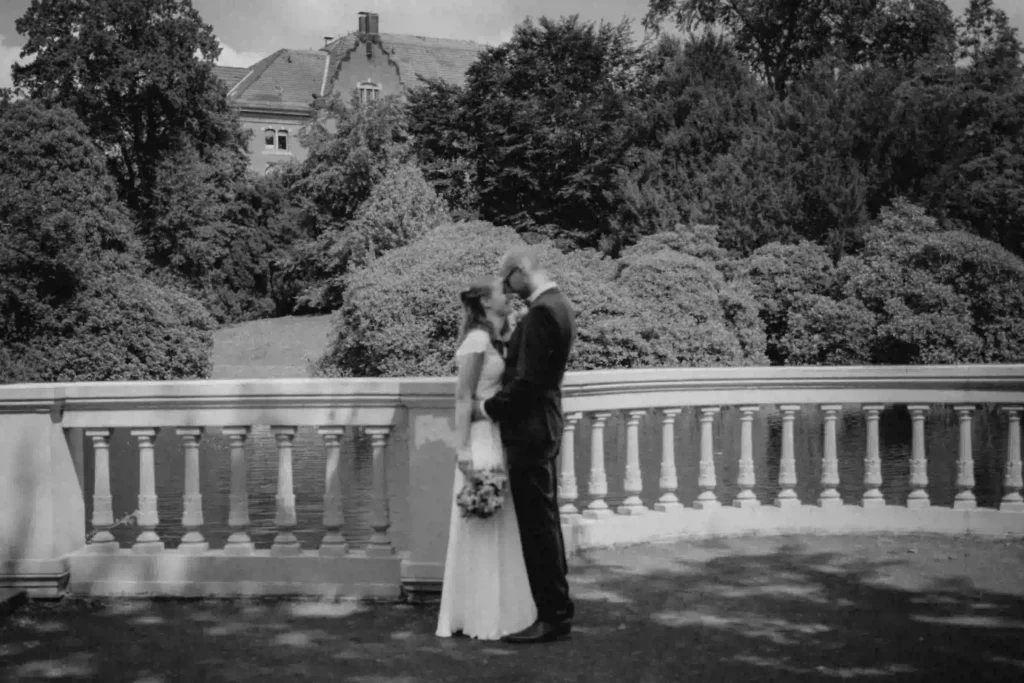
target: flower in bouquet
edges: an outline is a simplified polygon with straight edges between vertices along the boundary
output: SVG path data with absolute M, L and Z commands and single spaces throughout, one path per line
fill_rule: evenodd
M 501 509 L 504 503 L 504 492 L 507 487 L 507 475 L 502 468 L 495 467 L 487 469 L 475 470 L 466 477 L 466 481 L 461 491 L 457 494 L 456 502 L 461 509 L 462 516 L 467 518 L 474 517 L 484 519 L 491 517 Z

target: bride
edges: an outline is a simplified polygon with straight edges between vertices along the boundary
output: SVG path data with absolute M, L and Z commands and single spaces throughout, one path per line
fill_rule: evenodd
M 507 467 L 498 424 L 485 420 L 471 422 L 473 401 L 489 398 L 499 391 L 506 362 L 496 348 L 508 334 L 509 304 L 500 281 L 488 279 L 479 281 L 461 293 L 463 324 L 455 356 L 458 372 L 456 403 L 457 465 L 454 478 L 449 536 L 441 602 L 436 635 L 447 638 L 457 633 L 483 640 L 495 640 L 530 626 L 538 616 L 531 592 L 520 542 L 519 528 L 510 492 L 506 489 L 503 507 L 489 519 L 462 518 L 454 497 L 463 487 L 466 472 L 496 466 Z

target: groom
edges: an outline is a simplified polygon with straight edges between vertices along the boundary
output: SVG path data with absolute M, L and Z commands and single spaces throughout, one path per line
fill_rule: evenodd
M 573 308 L 567 298 L 541 269 L 536 252 L 526 247 L 511 249 L 502 259 L 499 270 L 505 290 L 529 302 L 529 311 L 514 331 L 508 345 L 502 391 L 493 397 L 477 404 L 473 415 L 498 421 L 507 454 L 511 492 L 519 524 L 522 547 L 531 589 L 538 611 L 538 621 L 520 632 L 503 639 L 513 643 L 543 642 L 568 636 L 575 610 L 568 589 L 566 559 L 557 496 L 556 460 L 559 453 L 563 428 L 561 385 L 576 332 Z

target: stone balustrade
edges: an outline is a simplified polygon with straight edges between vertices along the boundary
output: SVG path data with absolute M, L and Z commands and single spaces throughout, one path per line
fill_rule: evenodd
M 386 598 L 440 588 L 453 484 L 453 385 L 450 379 L 291 380 L 97 383 L 0 386 L 0 426 L 7 437 L 0 447 L 0 583 L 24 586 L 37 596 L 53 595 L 66 588 L 79 595 L 356 595 Z M 558 485 L 564 532 L 571 549 L 685 536 L 739 533 L 922 531 L 1018 535 L 1024 532 L 1021 464 L 1020 420 L 1024 407 L 1024 366 L 678 369 L 571 372 L 564 389 L 565 418 Z M 296 534 L 293 443 L 300 429 L 315 430 L 323 453 L 322 538 L 317 547 L 303 547 Z M 979 507 L 975 497 L 972 421 L 978 406 L 998 405 L 1007 442 L 1002 497 L 996 509 Z M 222 547 L 212 547 L 205 535 L 199 445 L 213 431 L 230 443 L 230 494 L 226 523 L 232 531 Z M 953 406 L 959 426 L 955 499 L 949 508 L 931 505 L 924 417 L 933 406 Z M 268 427 L 276 445 L 274 538 L 268 547 L 258 547 L 250 535 L 249 437 L 256 426 Z M 114 429 L 128 430 L 139 462 L 137 535 L 127 548 L 110 531 L 115 522 L 111 486 L 110 440 Z M 370 444 L 372 477 L 371 533 L 365 543 L 354 544 L 345 538 L 344 483 L 355 474 L 343 467 L 343 438 L 355 434 Z M 903 505 L 884 499 L 878 417 L 891 405 L 905 405 L 910 418 L 909 485 Z M 183 452 L 182 536 L 173 548 L 162 536 L 154 443 L 163 430 L 174 430 Z M 837 439 L 837 415 L 858 405 L 866 424 L 861 492 L 855 505 L 842 499 Z M 771 500 L 758 500 L 752 422 L 765 406 L 777 408 L 782 423 L 776 490 Z M 811 410 L 821 412 L 821 459 L 814 502 L 800 501 L 794 424 Z M 739 452 L 721 454 L 735 464 L 735 480 L 724 483 L 714 456 L 715 429 L 724 409 L 739 410 Z M 697 411 L 699 452 L 677 453 L 676 424 L 684 410 Z M 624 463 L 620 471 L 608 471 L 606 431 L 614 419 L 624 433 Z M 92 449 L 92 534 L 86 542 L 83 449 L 77 439 L 87 440 Z M 697 460 L 695 499 L 682 500 L 678 471 L 684 458 Z M 393 539 L 391 502 L 398 491 L 409 527 L 401 545 Z M 644 466 L 658 462 L 657 490 L 644 489 Z M 621 483 L 621 501 L 608 501 L 610 478 Z M 644 458 L 643 444 L 658 443 L 656 457 Z

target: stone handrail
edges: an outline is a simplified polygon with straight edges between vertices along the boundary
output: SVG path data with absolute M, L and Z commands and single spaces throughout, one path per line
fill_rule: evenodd
M 349 378 L 80 383 L 0 386 L 0 426 L 6 438 L 0 449 L 0 582 L 30 586 L 41 596 L 58 590 L 69 577 L 72 591 L 105 594 L 162 594 L 325 593 L 348 591 L 390 597 L 399 589 L 435 588 L 442 573 L 451 495 L 453 450 L 453 378 Z M 1024 515 L 1002 514 L 1024 510 L 1021 498 L 1020 419 L 1024 402 L 1024 365 L 942 366 L 685 368 L 572 372 L 565 377 L 563 403 L 566 419 L 559 478 L 560 503 L 569 546 L 580 547 L 693 533 L 855 529 L 1024 532 Z M 299 427 L 316 427 L 328 464 L 324 477 L 323 541 L 318 549 L 301 548 L 293 533 L 292 442 Z M 342 536 L 339 454 L 342 433 L 364 433 L 373 450 L 373 534 L 366 548 L 350 548 Z M 276 539 L 270 549 L 257 549 L 247 534 L 246 447 L 252 426 L 271 426 L 278 454 Z M 231 441 L 231 537 L 224 549 L 210 549 L 204 538 L 198 445 L 206 428 L 219 428 Z M 970 419 L 980 403 L 1001 406 L 1009 432 L 1004 495 L 998 511 L 976 509 Z M 116 428 L 129 429 L 140 459 L 139 535 L 132 548 L 121 548 L 110 534 L 109 437 Z M 953 404 L 960 423 L 957 496 L 952 509 L 929 509 L 924 415 L 932 404 Z M 185 455 L 184 537 L 177 548 L 167 548 L 157 534 L 154 440 L 160 429 L 177 429 Z M 878 417 L 884 406 L 907 405 L 913 425 L 910 490 L 905 507 L 886 506 L 879 489 Z M 864 489 L 858 506 L 843 505 L 837 492 L 836 417 L 842 407 L 860 403 L 867 420 Z M 797 498 L 793 427 L 802 406 L 817 406 L 825 417 L 818 512 L 808 515 Z M 750 423 L 762 405 L 777 405 L 782 415 L 782 454 L 775 500 L 765 507 L 755 498 Z M 712 424 L 723 406 L 739 407 L 742 433 L 738 461 L 737 494 L 732 501 L 720 501 L 712 449 Z M 700 416 L 699 495 L 690 508 L 677 497 L 675 420 L 685 407 L 696 407 Z M 625 415 L 624 500 L 614 510 L 608 505 L 604 429 L 611 415 Z M 640 424 L 654 415 L 660 415 L 659 499 L 648 508 L 641 478 Z M 389 535 L 388 461 L 393 460 L 408 483 L 409 540 L 407 548 L 395 548 Z M 93 539 L 86 544 L 80 440 L 89 439 L 94 451 Z M 578 480 L 577 430 L 589 417 L 589 472 Z

